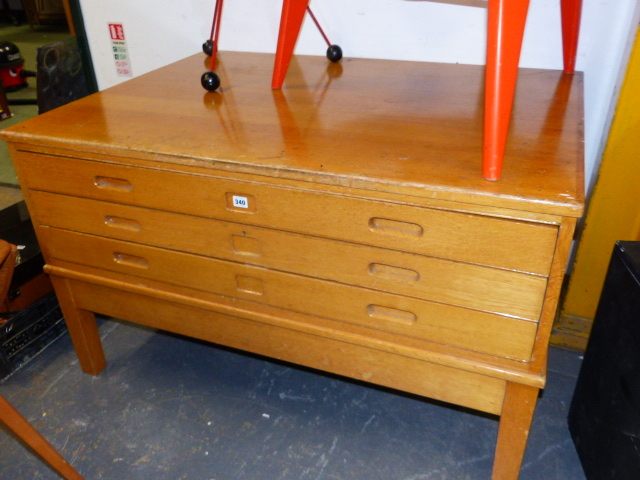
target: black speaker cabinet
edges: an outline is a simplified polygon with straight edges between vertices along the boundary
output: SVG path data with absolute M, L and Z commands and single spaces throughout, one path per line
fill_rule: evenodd
M 640 480 L 640 242 L 618 242 L 614 249 L 588 344 L 572 401 L 568 419 L 569 429 L 588 480 L 620 479 Z

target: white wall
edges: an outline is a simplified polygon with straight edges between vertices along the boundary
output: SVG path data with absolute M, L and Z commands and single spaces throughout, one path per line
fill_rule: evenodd
M 311 3 L 312 9 L 332 42 L 341 45 L 345 56 L 457 63 L 484 64 L 486 33 L 486 9 L 459 3 L 479 4 L 478 0 L 437 0 L 317 0 Z M 141 74 L 201 51 L 201 44 L 209 37 L 215 0 L 109 0 L 80 0 L 99 87 L 103 89 L 127 79 L 116 74 L 108 23 L 123 23 L 133 76 Z M 628 57 L 628 49 L 640 17 L 637 0 L 584 0 L 577 64 L 577 69 L 585 73 L 585 165 L 587 181 L 596 171 L 609 124 L 618 86 Z M 276 47 L 281 0 L 225 0 L 220 33 L 220 48 L 226 50 L 274 52 Z M 555 69 L 562 69 L 559 0 L 531 0 L 520 66 Z M 296 53 L 323 55 L 327 46 L 307 16 L 297 47 Z

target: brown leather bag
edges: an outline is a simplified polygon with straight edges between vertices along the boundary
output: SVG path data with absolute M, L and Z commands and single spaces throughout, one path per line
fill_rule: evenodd
M 17 247 L 5 241 L 0 239 L 0 313 L 3 309 L 2 306 L 6 303 L 7 295 L 15 267 L 17 252 Z

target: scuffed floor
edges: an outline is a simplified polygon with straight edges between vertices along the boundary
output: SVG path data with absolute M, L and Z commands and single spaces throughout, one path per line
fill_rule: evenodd
M 0 391 L 87 480 L 175 480 L 182 479 L 205 480 L 474 480 L 489 479 L 498 424 L 495 418 L 336 378 L 115 321 L 105 321 L 100 325 L 109 366 L 96 378 L 82 373 L 67 335 L 63 337 L 0 385 Z M 566 418 L 580 362 L 578 354 L 552 348 L 548 386 L 539 401 L 520 480 L 585 480 L 566 424 Z M 6 432 L 0 429 L 0 479 L 14 480 L 57 479 L 57 475 Z

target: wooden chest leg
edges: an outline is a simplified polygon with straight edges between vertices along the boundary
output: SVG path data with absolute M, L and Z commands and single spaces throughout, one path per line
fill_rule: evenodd
M 68 281 L 68 280 L 51 274 L 51 279 L 75 349 L 82 369 L 86 373 L 96 375 L 102 371 L 106 366 L 106 362 L 98 329 L 94 313 L 77 308 Z
M 499 428 L 492 480 L 514 480 L 518 478 L 536 405 L 539 389 L 529 386 L 508 381 L 505 394 Z

